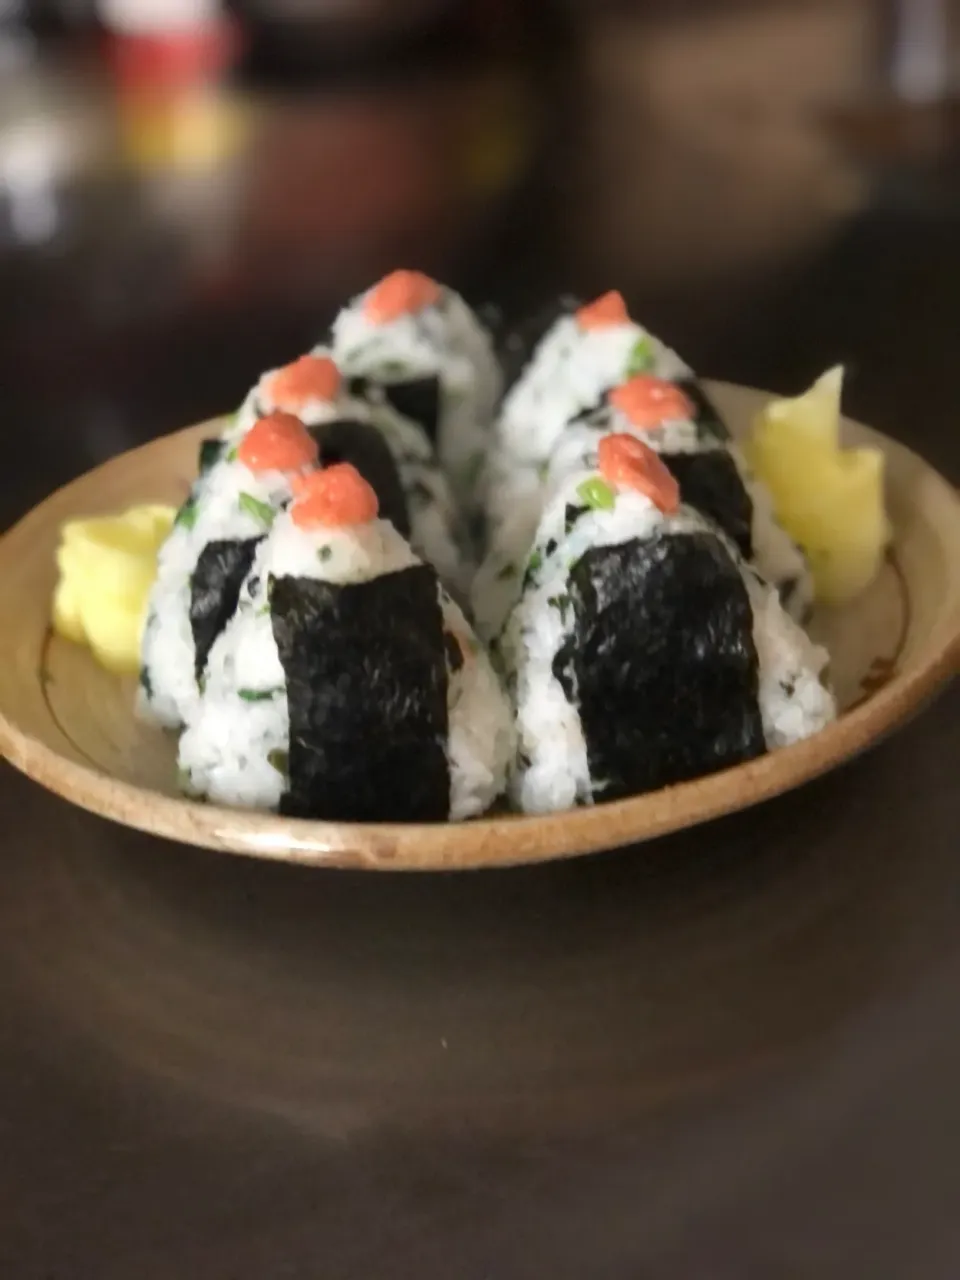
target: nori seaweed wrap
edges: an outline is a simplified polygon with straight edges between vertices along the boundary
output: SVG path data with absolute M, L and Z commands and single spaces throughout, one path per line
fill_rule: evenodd
M 212 645 L 235 611 L 243 582 L 251 568 L 260 537 L 236 540 L 215 540 L 206 544 L 198 557 L 190 582 L 190 622 L 195 651 L 194 666 L 197 682 L 201 680 Z
M 319 345 L 289 364 L 264 372 L 230 422 L 222 441 L 225 460 L 259 418 L 274 411 L 296 414 L 318 441 L 327 436 L 326 462 L 347 461 L 355 463 L 377 489 L 384 515 L 411 541 L 416 551 L 437 568 L 445 584 L 459 596 L 466 596 L 474 566 L 447 481 L 440 468 L 431 436 L 435 393 L 428 384 L 437 380 L 433 374 L 405 381 L 395 368 L 385 382 L 338 367 L 329 345 Z M 371 426 L 379 432 L 394 459 L 391 468 L 382 448 L 369 436 Z M 361 428 L 354 444 L 345 435 L 348 422 Z M 399 412 L 392 401 L 406 404 L 406 412 Z
M 151 592 L 141 648 L 141 677 L 137 708 L 144 718 L 174 728 L 187 722 L 198 704 L 205 668 L 211 648 L 235 612 L 242 584 L 250 569 L 259 543 L 269 530 L 278 511 L 290 499 L 292 479 L 316 461 L 317 448 L 298 419 L 279 412 L 257 422 L 239 446 L 220 448 L 214 458 L 213 442 L 205 442 L 205 471 L 195 482 L 158 557 L 158 572 Z
M 490 429 L 502 388 L 502 375 L 489 332 L 458 293 L 416 272 L 395 271 L 344 307 L 334 321 L 332 335 L 334 356 L 345 373 L 367 397 L 376 388 L 399 413 L 419 423 L 438 451 L 439 461 L 462 509 L 469 519 L 479 505 L 478 483 L 490 441 Z
M 702 434 L 705 434 L 722 443 L 728 443 L 731 439 L 730 431 L 713 402 L 707 394 L 699 380 L 691 375 L 674 380 L 694 405 L 694 420 Z
M 608 391 L 636 374 L 652 374 L 665 379 L 693 378 L 690 369 L 668 346 L 631 319 L 619 294 L 611 293 L 582 308 L 567 299 L 558 304 L 558 313 L 536 345 L 525 369 L 504 397 L 495 431 L 495 448 L 514 464 L 524 463 L 537 466 L 546 462 L 568 424 L 601 405 Z M 490 493 L 490 501 L 495 503 L 496 493 Z M 520 345 L 525 341 L 521 330 Z
M 476 576 L 472 596 L 473 611 L 484 635 L 495 634 L 516 598 L 516 568 L 526 556 L 545 503 L 565 478 L 577 470 L 595 467 L 601 440 L 613 433 L 630 433 L 659 454 L 680 485 L 682 500 L 716 525 L 781 593 L 784 604 L 797 620 L 805 619 L 812 593 L 812 580 L 804 557 L 777 521 L 768 491 L 751 474 L 735 443 L 726 440 L 714 421 L 716 411 L 698 383 L 689 378 L 669 381 L 643 373 L 607 391 L 600 404 L 582 412 L 562 429 L 546 464 L 535 469 L 504 454 L 494 461 L 491 480 L 500 508 L 486 556 Z
M 444 821 L 450 812 L 450 779 L 445 747 L 448 732 L 446 651 L 436 575 L 424 565 L 413 565 L 365 582 L 338 584 L 305 578 L 279 577 L 273 580 L 270 607 L 274 634 L 285 675 L 290 719 L 288 787 L 280 803 L 281 813 L 351 821 Z
M 258 549 L 233 618 L 212 648 L 200 708 L 181 740 L 179 760 L 183 789 L 223 803 L 275 809 L 292 816 L 354 821 L 440 821 L 470 817 L 488 808 L 503 790 L 515 739 L 509 703 L 497 677 L 458 606 L 444 590 L 434 569 L 422 563 L 390 521 L 378 518 L 376 492 L 353 465 L 342 462 L 308 477 Z
M 219 462 L 229 447 L 224 440 L 217 438 L 208 438 L 201 442 L 198 452 L 198 473 L 201 478 L 209 472 L 215 464 Z
M 375 398 L 378 391 L 395 411 L 420 426 L 431 443 L 436 446 L 438 442 L 442 405 L 442 392 L 440 380 L 437 375 L 391 379 L 389 367 L 381 369 L 379 379 L 358 375 L 351 378 L 349 384 L 352 395 L 365 399 Z
M 394 455 L 380 429 L 372 423 L 350 419 L 337 419 L 309 428 L 311 435 L 318 445 L 320 466 L 328 466 L 346 462 L 352 464 L 372 487 L 377 495 L 381 517 L 390 520 L 404 537 L 410 538 L 411 528 L 407 499 Z
M 819 678 L 827 657 L 782 610 L 776 593 L 743 561 L 733 541 L 696 510 L 682 503 L 680 487 L 661 458 L 631 435 L 618 434 L 601 451 L 602 472 L 583 470 L 569 474 L 552 494 L 519 575 L 519 597 L 495 640 L 518 716 L 518 753 L 511 783 L 511 797 L 521 810 L 541 812 L 626 797 L 733 766 L 820 729 L 835 715 L 834 701 Z
M 705 530 L 590 548 L 571 569 L 568 589 L 573 613 L 572 632 L 554 657 L 553 672 L 569 700 L 577 700 L 595 799 L 616 799 L 676 783 L 753 758 L 766 750 L 758 698 L 758 658 L 752 634 L 753 618 L 749 597 L 738 568 L 716 537 Z
M 732 456 L 724 449 L 711 449 L 696 453 L 663 453 L 660 457 L 679 483 L 682 501 L 715 522 L 732 540 L 746 559 L 751 559 L 753 554 L 752 530 L 753 520 L 753 502 Z

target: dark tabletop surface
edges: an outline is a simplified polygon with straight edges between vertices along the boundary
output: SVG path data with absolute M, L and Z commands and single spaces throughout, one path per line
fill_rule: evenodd
M 163 843 L 85 815 L 0 767 L 0 1276 L 20 1280 L 339 1280 L 348 1277 L 760 1280 L 953 1280 L 960 1272 L 960 807 L 957 800 L 960 704 L 956 687 L 897 735 L 839 772 L 757 809 L 645 846 L 554 867 L 452 876 L 363 876 L 258 864 Z M 514 318 L 558 292 L 622 287 L 634 312 L 707 374 L 791 392 L 838 358 L 849 365 L 849 411 L 911 444 L 955 481 L 960 477 L 956 316 L 960 287 L 960 198 L 951 110 L 901 114 L 875 99 L 861 4 L 834 1 L 661 22 L 619 16 L 590 24 L 572 51 L 558 44 L 488 65 L 474 60 L 293 95 L 257 94 L 257 118 L 236 156 L 210 170 L 132 169 L 92 72 L 57 69 L 40 100 L 92 128 L 88 154 L 62 189 L 20 192 L 2 214 L 20 238 L 0 253 L 0 365 L 7 464 L 0 475 L 0 526 L 58 485 L 121 449 L 234 404 L 259 370 L 313 340 L 343 297 L 398 261 L 426 267 Z

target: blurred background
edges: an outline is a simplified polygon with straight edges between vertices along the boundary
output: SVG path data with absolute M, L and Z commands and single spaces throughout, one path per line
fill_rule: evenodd
M 220 0 L 0 0 L 0 376 L 11 460 L 0 509 L 5 524 L 51 487 L 130 444 L 234 406 L 260 370 L 314 341 L 342 300 L 394 265 L 420 266 L 462 289 L 476 306 L 495 301 L 508 324 L 560 293 L 622 288 L 635 313 L 706 373 L 789 390 L 839 357 L 850 365 L 852 406 L 889 430 L 903 425 L 915 379 L 924 379 L 933 413 L 953 399 L 949 343 L 924 343 L 907 379 L 901 361 L 908 310 L 949 325 L 960 267 L 956 230 L 956 14 L 949 0 Z M 955 444 L 929 422 L 916 441 L 948 472 L 957 464 Z

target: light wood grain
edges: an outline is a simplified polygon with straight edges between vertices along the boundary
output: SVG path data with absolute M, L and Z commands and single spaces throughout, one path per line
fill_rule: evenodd
M 180 502 L 193 478 L 198 441 L 217 430 L 217 423 L 200 424 L 124 454 L 55 493 L 0 539 L 0 576 L 6 624 L 0 636 L 0 748 L 13 764 L 43 785 L 95 813 L 158 835 L 228 852 L 314 865 L 385 869 L 455 869 L 525 863 L 580 854 L 640 841 L 761 801 L 807 781 L 874 743 L 922 705 L 956 671 L 960 655 L 960 501 L 952 487 L 908 449 L 862 426 L 846 422 L 846 442 L 879 444 L 887 456 L 888 503 L 895 531 L 891 559 L 867 594 L 846 608 L 819 611 L 812 629 L 830 648 L 832 675 L 844 713 L 834 725 L 812 739 L 731 770 L 633 799 L 541 817 L 502 816 L 460 825 L 365 825 L 300 821 L 188 802 L 175 793 L 175 738 L 139 724 L 133 713 L 134 680 L 121 680 L 101 670 L 87 651 L 50 635 L 49 618 L 59 527 L 67 518 L 111 512 L 137 501 Z M 742 432 L 766 397 L 763 393 L 718 383 L 712 389 L 736 432 Z

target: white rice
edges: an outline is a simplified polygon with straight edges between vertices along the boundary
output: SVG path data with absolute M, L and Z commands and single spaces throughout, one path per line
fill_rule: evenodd
M 364 313 L 365 292 L 340 312 L 333 325 L 333 348 L 336 360 L 345 373 L 388 383 L 410 378 L 438 377 L 440 386 L 440 416 L 437 445 L 440 462 L 460 503 L 469 511 L 477 502 L 476 485 L 490 441 L 490 427 L 502 389 L 502 376 L 490 335 L 458 293 L 444 287 L 439 302 L 414 314 L 405 314 L 386 324 L 373 323 Z
M 833 699 L 818 677 L 828 661 L 826 652 L 814 645 L 782 609 L 776 592 L 743 564 L 731 542 L 690 507 L 666 517 L 642 494 L 620 490 L 613 510 L 591 510 L 580 516 L 568 533 L 565 527 L 567 505 L 582 505 L 576 487 L 594 473 L 586 469 L 568 476 L 549 500 L 534 541 L 534 552 L 522 595 L 510 615 L 497 644 L 517 714 L 518 754 L 510 785 L 511 799 L 522 810 L 536 813 L 593 803 L 593 788 L 579 714 L 553 673 L 553 659 L 571 632 L 574 619 L 558 604 L 567 594 L 570 567 L 591 547 L 618 545 L 633 538 L 647 539 L 663 528 L 673 533 L 708 531 L 718 538 L 741 569 L 753 605 L 755 642 L 759 661 L 759 701 L 767 747 L 773 749 L 817 732 L 836 715 Z
M 459 821 L 485 813 L 506 790 L 508 772 L 515 755 L 516 732 L 511 704 L 486 652 L 476 639 L 459 606 L 443 593 L 441 603 L 446 628 L 462 638 L 463 666 L 448 675 L 448 715 L 449 723 L 447 749 L 451 782 L 451 820 Z
M 351 415 L 361 421 L 370 421 L 379 429 L 392 453 L 406 499 L 410 524 L 410 541 L 415 552 L 436 570 L 445 586 L 464 599 L 469 596 L 475 565 L 447 477 L 439 467 L 434 447 L 421 426 L 400 414 L 388 402 L 353 401 L 356 411 Z
M 195 483 L 192 496 L 198 518 L 192 530 L 177 525 L 161 550 L 142 647 L 142 681 L 137 705 L 142 717 L 173 729 L 188 721 L 199 698 L 194 672 L 194 645 L 189 615 L 191 578 L 203 548 L 212 540 L 257 536 L 256 522 L 237 509 L 238 494 L 244 491 L 276 508 L 290 499 L 288 483 L 277 472 L 259 478 L 227 454 Z M 387 404 L 370 403 L 342 392 L 333 400 L 307 402 L 298 415 L 308 427 L 342 419 L 375 424 L 392 452 L 407 501 L 412 545 L 455 593 L 466 599 L 474 567 L 465 548 L 466 538 L 460 534 L 455 505 L 445 478 L 439 469 L 432 446 L 421 427 L 398 414 Z M 265 373 L 223 435 L 226 443 L 234 447 L 259 418 L 277 408 L 267 390 L 272 372 Z M 327 354 L 320 347 L 313 354 Z
M 289 714 L 284 677 L 265 594 L 270 575 L 308 577 L 342 584 L 365 581 L 421 563 L 390 522 L 379 520 L 350 529 L 300 530 L 284 512 L 260 550 L 234 618 L 214 646 L 208 666 L 206 688 L 197 714 L 181 739 L 179 763 L 183 789 L 227 805 L 276 809 L 287 786 L 282 764 L 289 745 Z M 446 746 L 450 775 L 450 819 L 459 820 L 484 812 L 505 789 L 507 770 L 515 749 L 511 707 L 497 677 L 457 604 L 437 585 L 445 627 L 457 635 L 465 659 L 458 671 L 448 673 L 449 736 Z M 250 698 L 259 693 L 270 696 L 261 701 Z
M 200 701 L 195 672 L 195 649 L 190 619 L 191 579 L 202 550 L 213 540 L 243 540 L 265 536 L 271 525 L 251 508 L 240 505 L 243 494 L 275 513 L 291 496 L 289 475 L 278 471 L 255 473 L 238 461 L 220 460 L 197 484 L 187 507 L 159 551 L 156 577 L 150 596 L 141 649 L 141 679 L 137 709 L 142 718 L 173 729 L 190 719 Z
M 497 448 L 512 458 L 536 464 L 546 461 L 568 423 L 580 413 L 597 405 L 607 391 L 625 381 L 634 372 L 644 371 L 672 381 L 691 375 L 691 369 L 672 351 L 641 326 L 632 323 L 582 330 L 574 315 L 565 315 L 556 321 L 537 346 L 524 372 L 504 399 L 496 430 Z
M 750 469 L 740 449 L 732 444 L 730 450 L 751 500 L 753 510 L 751 530 L 753 562 L 763 577 L 777 589 L 785 610 L 792 619 L 801 624 L 805 623 L 812 609 L 814 593 L 812 572 L 803 553 L 777 519 L 772 496 L 766 486 Z
M 571 474 L 596 467 L 599 442 L 606 433 L 631 434 L 658 453 L 700 453 L 724 450 L 731 455 L 752 503 L 751 539 L 754 563 L 762 575 L 783 593 L 788 613 L 801 622 L 808 614 L 813 598 L 812 576 L 804 557 L 776 519 L 771 496 L 760 480 L 751 473 L 739 448 L 700 430 L 692 420 L 667 421 L 654 429 L 639 430 L 616 408 L 606 403 L 585 420 L 565 426 L 547 460 L 537 468 L 526 462 L 513 463 L 503 454 L 493 463 L 498 498 L 489 505 L 494 512 L 487 555 L 474 580 L 473 609 L 483 635 L 495 634 L 516 596 L 510 594 L 510 579 L 504 568 L 526 556 L 546 502 Z
M 616 431 L 633 435 L 658 452 L 697 452 L 724 447 L 710 438 L 701 439 L 694 423 L 687 421 L 668 422 L 651 431 L 638 431 L 619 413 L 606 405 L 590 418 L 602 426 L 570 423 L 560 435 L 547 462 L 537 468 L 521 462 L 511 464 L 504 458 L 504 472 L 497 477 L 505 513 L 492 530 L 488 552 L 474 578 L 471 605 L 480 634 L 489 640 L 497 634 L 518 597 L 523 567 L 531 551 L 538 527 L 552 496 L 575 475 L 582 477 L 596 469 L 598 446 L 604 435 Z
M 786 746 L 810 736 L 824 728 L 837 717 L 836 702 L 822 679 L 829 660 L 828 651 L 814 643 L 802 628 L 783 609 L 777 592 L 748 571 L 744 576 L 752 604 L 754 619 L 753 636 L 759 659 L 759 703 L 768 750 Z

